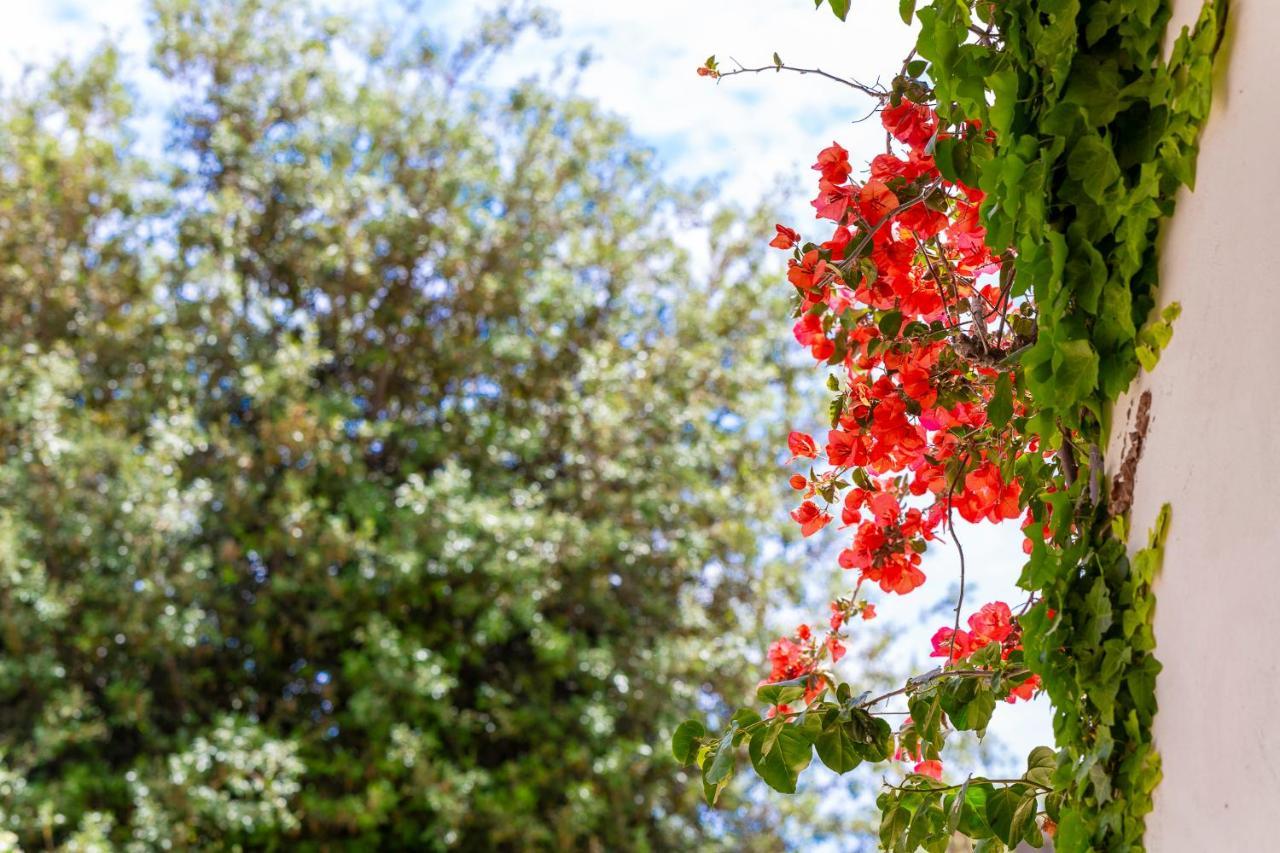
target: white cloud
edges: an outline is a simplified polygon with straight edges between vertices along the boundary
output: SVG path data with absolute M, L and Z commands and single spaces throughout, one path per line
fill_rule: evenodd
M 60 55 L 83 56 L 106 38 L 136 57 L 143 57 L 146 47 L 144 7 L 142 0 L 63 0 L 62 2 L 17 4 L 6 10 L 4 31 L 0 38 L 0 79 L 12 81 L 26 64 L 43 65 Z

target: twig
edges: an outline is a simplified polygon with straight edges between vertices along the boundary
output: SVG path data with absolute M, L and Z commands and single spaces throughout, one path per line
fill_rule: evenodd
M 772 64 L 764 66 L 749 68 L 744 66 L 735 59 L 738 69 L 718 72 L 718 79 L 748 73 L 761 73 L 767 71 L 790 71 L 804 75 L 813 74 L 850 87 L 867 95 L 882 101 L 889 97 L 890 93 L 882 89 L 876 89 L 853 80 L 835 75 L 818 68 L 804 68 L 782 64 Z
M 940 786 L 916 786 L 912 787 L 895 785 L 885 780 L 884 783 L 886 787 L 897 791 L 929 793 L 956 790 L 969 783 Z M 1024 778 L 1016 779 L 983 779 L 979 777 L 983 782 L 991 784 L 1002 784 L 1006 785 L 1023 784 L 1044 791 L 1052 791 L 1051 787 L 1036 783 Z
M 900 204 L 870 227 L 869 231 L 864 235 L 852 252 L 847 253 L 846 259 L 836 266 L 841 273 L 848 271 L 859 257 L 866 245 L 883 226 L 889 222 L 898 214 L 926 200 L 939 185 L 936 181 L 925 186 L 917 197 Z

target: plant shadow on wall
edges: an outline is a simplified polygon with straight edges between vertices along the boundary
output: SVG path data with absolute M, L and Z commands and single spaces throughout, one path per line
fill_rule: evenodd
M 784 434 L 766 424 L 741 428 L 747 413 L 785 410 L 792 377 L 774 330 L 786 300 L 762 275 L 764 216 L 717 208 L 656 178 L 650 154 L 560 78 L 493 92 L 482 83 L 486 63 L 540 19 L 499 14 L 454 45 L 413 19 L 338 18 L 300 3 L 164 0 L 153 5 L 153 65 L 177 92 L 162 156 L 141 149 L 132 121 L 141 104 L 112 49 L 29 76 L 0 101 L 0 371 L 0 607 L 0 829 L 24 849 L 532 850 L 776 849 L 779 807 L 735 795 L 714 828 L 665 749 L 654 750 L 681 718 L 750 688 L 755 605 L 779 572 L 759 550 L 781 490 L 773 475 Z M 691 274 L 680 225 L 704 212 L 710 275 Z
M 984 851 L 1043 844 L 1047 833 L 1058 851 L 1138 850 L 1161 766 L 1151 742 L 1156 680 L 1151 589 L 1170 515 L 1166 507 L 1142 550 L 1129 558 L 1126 515 L 1134 465 L 1122 464 L 1119 482 L 1108 484 L 1103 460 L 1115 401 L 1141 369 L 1151 370 L 1171 337 L 1176 305 L 1153 317 L 1159 231 L 1181 186 L 1193 184 L 1199 131 L 1209 112 L 1213 65 L 1225 25 L 1226 3 L 1206 3 L 1196 27 L 1177 37 L 1167 62 L 1161 52 L 1170 9 L 1162 0 L 946 0 L 920 5 L 902 0 L 903 21 L 919 20 L 919 42 L 888 86 L 869 85 L 777 56 L 766 67 L 724 66 L 711 56 L 697 73 L 716 80 L 768 72 L 820 75 L 878 100 L 887 146 L 857 181 L 845 150 L 836 143 L 818 154 L 817 218 L 830 224 L 820 243 L 780 224 L 771 245 L 789 253 L 798 343 L 831 372 L 830 429 L 824 446 L 804 431 L 790 434 L 791 457 L 810 466 L 790 479 L 804 499 L 791 515 L 805 536 L 816 535 L 838 518 L 853 534 L 838 563 L 852 575 L 851 592 L 832 602 L 829 630 L 820 636 L 805 627 L 769 648 L 774 670 L 755 695 L 766 714 L 743 708 L 717 733 L 689 720 L 672 737 L 676 759 L 700 766 L 705 797 L 713 803 L 734 772 L 740 746 L 756 774 L 776 790 L 790 794 L 814 756 L 838 774 L 868 762 L 909 761 L 912 770 L 881 793 L 879 841 L 889 851 L 946 850 L 958 832 Z M 957 549 L 961 584 L 952 622 L 932 637 L 942 665 L 878 696 L 838 681 L 828 666 L 841 658 L 852 620 L 869 615 L 864 587 L 906 596 L 925 582 L 920 556 L 935 542 Z M 996 703 L 1027 698 L 1041 690 L 1053 701 L 1056 748 L 1036 747 L 1019 778 L 946 777 L 942 745 L 952 731 L 985 731 Z M 1027 562 L 1018 583 L 1026 600 L 965 608 L 965 555 L 953 521 L 998 523 L 1022 517 Z M 850 12 L 848 0 L 826 0 L 840 20 Z

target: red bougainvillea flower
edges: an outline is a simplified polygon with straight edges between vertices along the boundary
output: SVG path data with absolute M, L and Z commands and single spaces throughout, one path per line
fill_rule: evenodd
M 983 645 L 992 642 L 1002 643 L 1013 631 L 1011 608 L 1003 602 L 994 602 L 985 605 L 976 613 L 969 617 L 968 622 L 972 637 L 976 640 L 980 640 Z
M 821 285 L 827 276 L 827 264 L 819 255 L 818 250 L 814 249 L 804 254 L 800 261 L 793 259 L 789 261 L 788 280 L 796 287 L 802 291 L 812 290 Z
M 805 501 L 801 506 L 791 512 L 792 519 L 801 525 L 802 536 L 808 537 L 825 527 L 831 520 L 831 516 L 823 512 L 811 501 Z
M 1006 698 L 1006 702 L 1013 704 L 1019 699 L 1029 701 L 1040 688 L 1041 684 L 1039 675 L 1032 675 L 1031 677 L 1014 688 Z
M 821 318 L 811 314 L 806 314 L 793 326 L 793 332 L 796 340 L 804 346 L 809 347 L 815 360 L 826 361 L 834 352 L 834 343 L 829 339 L 824 331 Z
M 855 199 L 857 187 L 853 185 L 836 185 L 824 179 L 820 181 L 818 193 L 811 203 L 815 210 L 815 218 L 828 220 L 838 223 L 844 219 Z
M 829 430 L 828 435 L 828 443 L 826 449 L 828 459 L 832 465 L 841 466 L 852 464 L 858 464 L 857 453 L 862 447 L 859 435 L 841 430 Z
M 914 773 L 927 776 L 941 782 L 943 766 L 941 761 L 935 760 L 926 760 L 916 764 L 913 769 Z
M 896 107 L 888 106 L 881 113 L 882 126 L 898 141 L 913 148 L 918 148 L 926 145 L 935 132 L 936 120 L 932 111 L 929 107 L 912 102 L 904 98 Z
M 931 642 L 933 649 L 930 656 L 946 658 L 953 662 L 968 656 L 974 649 L 970 634 L 963 630 L 956 631 L 948 627 L 942 627 L 932 637 Z M 954 643 L 951 641 L 954 635 Z
M 776 224 L 775 229 L 777 233 L 773 240 L 768 244 L 772 247 L 785 250 L 790 249 L 800 241 L 800 237 L 799 233 L 780 224 Z
M 1027 513 L 1028 549 L 1047 520 L 1040 501 L 1033 501 L 1040 522 L 1033 521 L 1019 482 L 1002 471 L 1003 460 L 1044 453 L 1018 426 L 1027 412 L 1024 393 L 995 367 L 993 348 L 1009 353 L 1026 344 L 1023 319 L 1034 319 L 1034 304 L 1011 296 L 1004 277 L 995 276 L 1012 253 L 988 246 L 980 212 L 984 192 L 943 177 L 932 160 L 935 140 L 980 139 L 981 128 L 944 125 L 930 107 L 902 98 L 881 110 L 881 122 L 896 144 L 872 160 L 866 180 L 855 180 L 847 149 L 834 142 L 817 155 L 816 217 L 831 222 L 829 239 L 811 234 L 812 247 L 801 253 L 801 234 L 779 224 L 770 245 L 789 252 L 787 279 L 798 291 L 793 336 L 815 359 L 831 369 L 831 422 L 823 448 L 808 433 L 792 433 L 788 441 L 791 459 L 815 460 L 807 473 L 789 475 L 801 504 L 790 514 L 807 538 L 831 523 L 830 506 L 839 505 L 841 527 L 851 539 L 838 553 L 839 566 L 858 572 L 854 592 L 833 602 L 825 639 L 805 627 L 770 647 L 771 679 L 781 680 L 815 672 L 823 659 L 838 660 L 846 653 L 841 632 L 857 614 L 864 620 L 876 617 L 876 606 L 858 599 L 862 582 L 872 582 L 886 593 L 907 594 L 925 582 L 921 555 L 955 514 L 968 521 L 997 523 Z M 932 656 L 954 663 L 988 647 L 993 668 L 1020 649 L 1021 630 L 1007 603 L 994 601 L 969 616 L 965 630 L 944 626 L 931 637 Z M 1014 388 L 1013 414 L 999 430 L 985 416 L 998 387 Z M 941 780 L 942 765 L 916 749 L 909 759 L 918 773 Z M 1039 679 L 1025 676 L 1007 695 L 1008 702 L 1030 699 L 1040 688 Z M 818 695 L 821 678 L 806 684 L 806 702 Z
M 793 679 L 808 674 L 811 668 L 811 661 L 802 645 L 789 638 L 780 638 L 770 645 L 767 655 L 771 668 L 771 672 L 766 682 L 775 682 Z
M 816 458 L 818 451 L 816 443 L 811 435 L 797 431 L 791 431 L 788 436 L 788 448 L 792 454 L 788 462 L 793 461 L 798 458 Z
M 817 161 L 812 168 L 816 171 L 821 172 L 823 179 L 835 185 L 841 184 L 847 181 L 852 169 L 847 150 L 834 141 L 831 146 L 819 152 Z
M 878 223 L 892 212 L 899 204 L 897 197 L 886 185 L 879 181 L 872 180 L 866 183 L 859 192 L 858 197 L 859 210 L 864 219 L 870 224 Z
M 919 567 L 920 559 L 918 554 L 913 553 L 909 555 L 895 554 L 885 560 L 882 564 L 863 571 L 861 577 L 878 583 L 882 591 L 905 595 L 924 584 L 926 577 Z
M 988 461 L 966 475 L 964 482 L 965 490 L 955 497 L 955 507 L 966 520 L 972 523 L 985 519 L 995 522 L 1018 517 L 1020 488 L 1017 482 L 1005 483 L 996 464 Z

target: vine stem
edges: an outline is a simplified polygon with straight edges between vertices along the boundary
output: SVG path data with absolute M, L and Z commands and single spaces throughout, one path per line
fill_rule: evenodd
M 917 787 L 910 787 L 893 784 L 884 779 L 884 785 L 888 788 L 902 792 L 911 792 L 934 793 L 961 789 L 965 783 L 941 786 Z M 978 781 L 993 784 L 1002 784 L 1006 785 L 1021 784 L 1043 791 L 1052 791 L 1052 788 L 1023 778 L 1017 779 L 980 779 Z
M 960 566 L 960 586 L 956 605 L 953 632 L 950 638 L 948 656 L 945 666 L 954 666 L 956 637 L 960 629 L 961 614 L 965 595 L 966 579 L 966 562 L 964 552 L 955 530 L 954 525 L 953 511 L 954 505 L 953 501 L 954 491 L 964 466 L 962 465 L 950 485 L 946 501 L 947 511 L 947 526 L 953 542 L 957 548 Z M 968 464 L 968 457 L 963 461 Z
M 958 552 L 960 569 L 960 586 L 955 611 L 955 620 L 949 653 L 949 664 L 954 658 L 955 640 L 958 633 L 965 594 L 966 580 L 966 563 L 964 551 L 954 527 L 954 521 L 951 513 L 952 507 L 950 499 L 948 505 L 948 527 L 953 542 Z
M 921 686 L 945 677 L 957 677 L 968 678 L 990 676 L 994 674 L 994 670 L 946 670 L 939 668 L 923 676 L 918 676 L 902 687 L 859 703 L 857 707 L 865 709 L 895 696 L 900 695 L 915 687 Z M 1024 668 L 1009 670 L 1006 675 L 1016 677 L 1030 671 Z
M 906 685 L 880 695 L 856 703 L 855 708 L 866 710 L 895 696 L 901 695 L 913 689 L 917 689 L 943 678 L 970 678 L 989 677 L 995 674 L 994 670 L 977 669 L 969 670 L 947 670 L 937 668 L 927 673 L 910 679 Z M 808 713 L 809 709 L 805 709 L 778 714 L 743 727 L 737 730 L 742 733 L 750 732 L 774 719 L 792 719 Z M 1017 677 L 1030 672 L 1026 667 L 1009 669 L 1004 674 L 1010 677 Z M 890 714 L 897 715 L 902 712 L 868 712 L 874 714 Z M 824 674 L 815 674 L 813 677 L 827 678 Z

